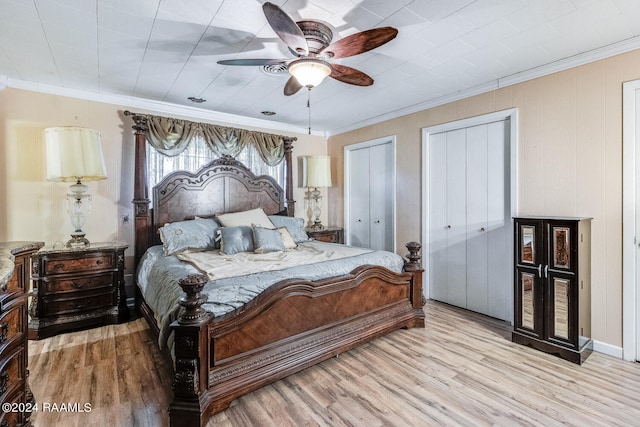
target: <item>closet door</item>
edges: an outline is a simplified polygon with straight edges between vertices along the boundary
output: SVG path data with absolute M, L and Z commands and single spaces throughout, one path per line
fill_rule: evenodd
M 426 270 L 429 275 L 430 293 L 430 299 L 447 302 L 448 288 L 448 234 L 447 201 L 447 133 L 438 133 L 430 137 L 429 174 L 429 239 L 430 245 L 429 262 Z
M 447 260 L 446 258 L 448 280 L 447 293 L 447 298 L 445 302 L 461 307 L 467 307 L 467 247 L 466 192 L 466 136 L 465 129 L 447 132 L 447 151 L 446 164 L 447 168 L 446 181 L 447 198 L 446 202 L 447 216 Z
M 380 144 L 369 148 L 369 208 L 370 216 L 369 220 L 370 232 L 370 249 L 393 251 L 393 160 L 393 148 L 391 143 Z
M 509 130 L 509 121 L 499 121 L 430 135 L 429 144 L 429 255 L 429 286 L 431 298 L 505 320 L 511 320 L 512 274 L 508 260 L 513 259 L 510 250 L 511 228 L 507 162 L 509 155 L 507 145 Z
M 369 218 L 370 212 L 369 183 L 370 175 L 369 152 L 368 148 L 351 150 L 349 157 L 349 184 L 350 186 L 348 198 L 349 208 L 348 237 L 348 241 L 352 246 L 366 247 L 370 247 Z
M 510 180 L 508 172 L 509 153 L 507 136 L 510 132 L 510 121 L 506 120 L 489 124 L 487 128 L 487 153 L 487 226 L 487 276 L 488 309 L 486 314 L 500 319 L 511 320 L 512 312 L 512 271 L 510 263 L 504 261 L 511 259 L 513 255 L 511 249 L 513 234 L 509 200 L 510 190 L 509 184 Z
M 482 313 L 488 313 L 489 302 L 488 287 L 488 255 L 487 248 L 488 234 L 487 230 L 488 210 L 488 195 L 489 191 L 487 183 L 488 169 L 488 134 L 486 125 L 466 128 L 466 157 L 467 161 L 466 176 L 466 252 L 467 266 L 466 270 L 467 292 L 467 309 Z

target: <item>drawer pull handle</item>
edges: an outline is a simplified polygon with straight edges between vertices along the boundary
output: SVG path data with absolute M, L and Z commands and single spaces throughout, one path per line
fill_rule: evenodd
M 96 261 L 97 266 L 98 265 L 99 265 L 103 264 L 103 260 L 99 259 Z
M 64 268 L 65 264 L 63 263 L 59 263 L 54 265 L 54 269 L 59 270 Z
M 9 326 L 7 322 L 2 322 L 0 325 L 0 344 L 6 342 L 8 335 L 8 326 Z
M 82 309 L 90 305 L 92 303 L 90 302 L 86 303 L 72 303 L 72 307 L 75 309 Z
M 73 287 L 75 289 L 81 289 L 83 287 L 82 283 L 76 282 L 71 282 L 71 287 Z
M 5 393 L 7 389 L 7 385 L 9 381 L 9 376 L 8 372 L 4 371 L 0 374 L 0 395 Z

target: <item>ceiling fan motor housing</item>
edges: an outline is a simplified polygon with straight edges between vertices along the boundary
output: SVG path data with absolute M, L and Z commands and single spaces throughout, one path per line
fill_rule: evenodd
M 333 38 L 333 33 L 329 26 L 321 22 L 313 20 L 304 20 L 296 22 L 296 23 L 303 33 L 307 42 L 310 55 L 316 55 L 329 45 Z M 299 54 L 294 52 L 297 56 Z

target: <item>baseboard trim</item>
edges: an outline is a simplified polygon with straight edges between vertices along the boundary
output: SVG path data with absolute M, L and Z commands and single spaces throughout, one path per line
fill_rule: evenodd
M 595 340 L 593 340 L 593 350 L 597 352 L 621 359 L 623 358 L 623 350 L 621 347 L 615 346 Z

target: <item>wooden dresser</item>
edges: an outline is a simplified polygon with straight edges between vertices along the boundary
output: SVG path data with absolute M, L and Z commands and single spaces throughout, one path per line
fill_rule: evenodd
M 63 332 L 107 324 L 119 323 L 128 319 L 129 315 L 124 287 L 124 251 L 129 245 L 125 242 L 108 242 L 104 243 L 93 243 L 85 247 L 61 248 L 44 247 L 33 255 L 32 270 L 34 293 L 29 309 L 29 339 L 40 339 Z
M 339 227 L 326 227 L 321 230 L 315 230 L 311 228 L 308 228 L 305 230 L 310 238 L 320 241 L 332 243 L 344 243 L 344 232 L 343 228 Z
M 0 247 L 0 404 L 11 403 L 13 411 L 0 411 L 0 426 L 30 426 L 30 411 L 20 412 L 20 408 L 33 401 L 27 379 L 28 374 L 27 321 L 27 303 L 29 284 L 29 270 L 30 255 L 44 245 L 40 242 L 1 242 Z

